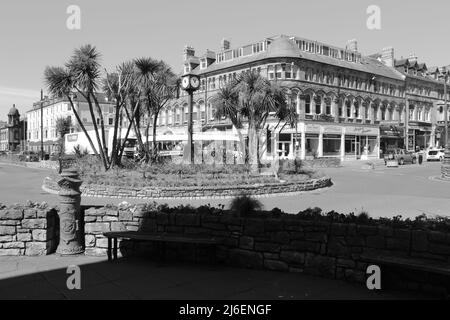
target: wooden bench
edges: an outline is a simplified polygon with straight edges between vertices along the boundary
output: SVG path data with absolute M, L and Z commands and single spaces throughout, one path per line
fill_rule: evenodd
M 362 255 L 361 258 L 364 262 L 385 266 L 397 267 L 410 270 L 442 275 L 450 278 L 450 264 L 445 262 L 434 261 L 432 262 L 414 258 L 408 258 L 401 257 L 382 255 Z
M 197 250 L 199 245 L 209 247 L 210 261 L 213 265 L 215 263 L 216 247 L 219 242 L 216 238 L 194 235 L 163 233 L 146 233 L 134 231 L 127 231 L 123 232 L 107 232 L 103 234 L 108 240 L 108 247 L 107 252 L 109 261 L 117 260 L 118 246 L 118 238 L 142 241 L 156 242 L 158 252 L 161 258 L 164 259 L 166 252 L 166 243 L 175 243 L 190 244 L 194 245 L 194 258 L 196 261 L 197 255 Z

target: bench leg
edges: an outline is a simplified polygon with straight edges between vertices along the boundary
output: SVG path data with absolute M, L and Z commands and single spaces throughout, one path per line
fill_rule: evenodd
M 114 260 L 117 260 L 118 254 L 118 239 L 116 238 L 114 238 L 114 243 L 113 256 Z
M 109 236 L 108 239 L 108 247 L 107 251 L 108 261 L 112 262 L 112 240 Z

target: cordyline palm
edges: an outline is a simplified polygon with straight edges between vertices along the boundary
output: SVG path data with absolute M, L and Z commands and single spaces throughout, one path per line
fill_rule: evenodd
M 280 108 L 284 108 L 286 104 L 286 97 L 282 89 L 275 84 L 272 83 L 255 71 L 247 71 L 240 74 L 232 85 L 230 99 L 227 112 L 232 114 L 227 116 L 231 119 L 242 117 L 247 119 L 248 123 L 249 149 L 249 157 L 253 173 L 259 171 L 259 143 L 261 130 L 264 126 L 271 112 L 275 112 Z M 218 105 L 219 109 L 224 106 L 228 105 L 223 103 Z M 235 105 L 235 107 L 230 106 Z
M 72 127 L 72 122 L 70 117 L 66 117 L 66 118 L 61 117 L 56 119 L 55 127 L 58 134 L 60 138 L 59 145 L 60 143 L 60 155 L 64 154 L 65 152 L 65 135 L 70 132 L 70 128 Z
M 121 115 L 126 102 L 126 97 L 129 92 L 128 88 L 133 85 L 133 75 L 134 71 L 132 63 L 124 63 L 117 68 L 117 72 L 111 73 L 106 72 L 106 76 L 103 80 L 103 90 L 108 98 L 115 103 L 114 129 L 113 138 L 111 158 L 110 166 L 113 167 L 120 164 L 120 142 L 121 132 L 118 134 Z
M 234 90 L 235 82 L 229 83 L 225 86 L 219 89 L 219 90 L 212 100 L 212 105 L 214 105 L 216 110 L 214 115 L 213 115 L 216 120 L 222 119 L 224 117 L 230 119 L 238 134 L 240 145 L 240 151 L 245 159 L 245 144 L 242 133 L 242 129 L 243 127 L 241 119 L 241 115 L 238 109 L 238 93 Z
M 85 45 L 75 49 L 73 54 L 66 66 L 68 69 L 73 80 L 75 89 L 85 98 L 89 106 L 90 115 L 92 120 L 97 141 L 100 151 L 100 155 L 106 171 L 109 167 L 108 155 L 106 151 L 107 147 L 105 133 L 103 114 L 96 96 L 95 94 L 98 90 L 100 78 L 100 55 L 96 49 L 96 48 L 90 45 Z M 100 136 L 99 131 L 94 110 L 94 105 L 95 105 L 101 128 L 101 139 Z
M 78 124 L 81 129 L 86 136 L 91 147 L 96 156 L 99 156 L 99 154 L 93 143 L 91 137 L 87 133 L 86 129 L 78 114 L 73 102 L 72 93 L 74 89 L 74 84 L 73 79 L 70 73 L 67 69 L 60 67 L 47 67 L 44 72 L 45 83 L 50 94 L 55 97 L 63 97 L 67 98 L 70 104 L 73 114 L 74 114 Z
M 157 123 L 160 112 L 166 106 L 168 102 L 176 96 L 178 85 L 178 79 L 169 66 L 162 61 L 160 61 L 157 70 L 154 75 L 153 80 L 149 84 L 145 91 L 147 106 L 147 110 L 149 118 L 153 118 L 153 145 L 151 158 L 153 162 L 156 162 L 158 158 L 158 145 L 156 139 Z M 147 125 L 147 146 L 148 144 L 148 138 L 149 128 Z

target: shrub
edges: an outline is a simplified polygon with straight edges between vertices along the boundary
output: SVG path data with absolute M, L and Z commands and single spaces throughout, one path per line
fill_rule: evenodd
M 257 213 L 257 212 L 262 210 L 263 206 L 261 202 L 259 200 L 255 199 L 248 195 L 244 194 L 234 198 L 231 202 L 230 206 L 230 210 L 235 213 L 240 217 L 243 217 L 251 215 Z

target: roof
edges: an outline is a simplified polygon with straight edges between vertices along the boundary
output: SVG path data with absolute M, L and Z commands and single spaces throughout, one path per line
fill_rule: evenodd
M 41 107 L 41 102 L 43 102 L 43 107 L 56 104 L 57 103 L 64 102 L 68 102 L 68 99 L 64 96 L 65 97 L 61 97 L 47 98 L 42 101 L 38 101 L 34 103 L 33 104 L 33 108 L 27 112 L 32 111 Z M 99 104 L 113 104 L 113 102 L 107 99 L 107 95 L 104 93 L 96 93 L 97 101 L 98 99 Z M 87 101 L 83 95 L 79 93 L 74 93 L 74 102 L 76 102 L 87 103 Z
M 398 80 L 403 80 L 403 76 L 398 71 L 383 64 L 383 63 L 376 59 L 368 57 L 362 57 L 360 62 L 350 62 L 333 58 L 328 56 L 321 55 L 305 52 L 300 50 L 293 41 L 292 41 L 286 36 L 279 36 L 270 43 L 267 50 L 253 55 L 243 57 L 220 63 L 215 63 L 203 70 L 196 68 L 193 72 L 200 75 L 228 68 L 273 58 L 298 58 L 339 67 L 377 75 Z

